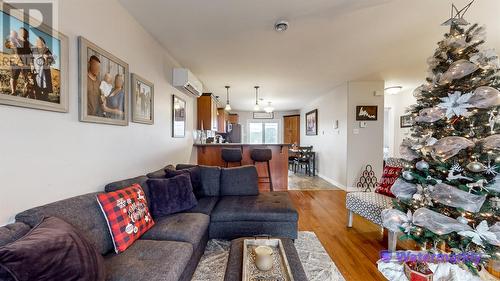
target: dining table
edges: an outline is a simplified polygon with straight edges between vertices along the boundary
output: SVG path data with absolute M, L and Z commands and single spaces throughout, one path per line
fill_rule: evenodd
M 312 167 L 312 172 L 313 176 L 316 176 L 316 155 L 315 151 L 310 151 L 311 155 L 310 163 Z M 289 151 L 289 156 L 297 156 L 300 152 L 300 150 L 295 148 L 290 148 Z

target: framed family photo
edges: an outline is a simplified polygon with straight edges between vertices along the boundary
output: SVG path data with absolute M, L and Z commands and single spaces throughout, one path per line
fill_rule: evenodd
M 400 116 L 400 128 L 405 128 L 412 127 L 413 125 L 413 119 L 411 115 L 404 115 Z
M 186 119 L 186 101 L 180 98 L 175 95 L 172 95 L 172 137 L 177 138 L 181 138 L 185 137 Z
M 136 74 L 131 74 L 132 92 L 132 117 L 131 121 L 136 123 L 149 124 L 154 124 L 154 87 L 153 83 L 149 82 L 143 78 Z
M 318 133 L 318 110 L 316 109 L 306 113 L 305 117 L 306 121 L 306 135 L 317 135 Z
M 79 48 L 79 83 L 80 97 L 79 101 L 80 111 L 80 121 L 124 126 L 128 125 L 129 111 L 128 86 L 129 88 L 129 71 L 128 64 L 84 38 L 79 36 L 78 40 Z
M 47 24 L 39 21 L 5 3 L 0 3 L 0 15 L 2 43 L 0 47 L 0 104 L 61 112 L 68 112 L 68 40 L 66 36 L 60 33 Z

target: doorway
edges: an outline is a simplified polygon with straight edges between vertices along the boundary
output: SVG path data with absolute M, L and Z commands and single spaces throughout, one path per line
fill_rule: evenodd
M 287 144 L 295 144 L 299 146 L 300 146 L 300 115 L 288 115 L 283 117 L 284 118 L 283 127 L 283 142 Z

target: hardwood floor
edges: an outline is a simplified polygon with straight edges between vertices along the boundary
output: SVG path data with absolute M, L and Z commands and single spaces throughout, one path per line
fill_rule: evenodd
M 376 262 L 379 258 L 379 251 L 387 249 L 387 234 L 382 233 L 382 228 L 360 217 L 355 215 L 352 228 L 347 228 L 347 211 L 345 205 L 346 192 L 342 190 L 316 190 L 314 191 L 288 191 L 299 213 L 299 230 L 304 231 L 314 231 L 322 243 L 326 250 L 345 278 L 347 280 L 359 281 L 370 280 L 387 280 L 377 271 Z

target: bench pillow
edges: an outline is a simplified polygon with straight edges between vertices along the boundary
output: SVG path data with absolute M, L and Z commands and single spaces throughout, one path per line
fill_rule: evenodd
M 382 177 L 379 183 L 379 184 L 375 190 L 375 192 L 381 194 L 392 197 L 395 197 L 393 193 L 391 192 L 391 188 L 394 183 L 399 177 L 401 173 L 402 169 L 401 167 L 397 167 L 387 166 L 387 164 L 384 168 Z

